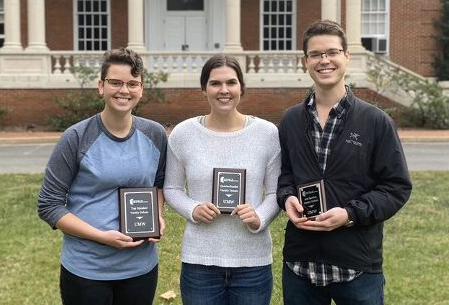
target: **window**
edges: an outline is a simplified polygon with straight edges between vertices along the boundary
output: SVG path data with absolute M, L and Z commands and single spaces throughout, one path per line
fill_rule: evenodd
M 167 11 L 203 11 L 204 9 L 204 0 L 167 0 Z
M 261 49 L 266 50 L 291 50 L 296 49 L 296 1 L 276 0 L 261 0 L 260 4 L 261 10 Z
M 389 26 L 389 0 L 362 0 L 361 25 L 362 44 L 367 49 L 377 53 L 387 53 L 388 48 Z
M 0 0 L 0 48 L 3 46 L 5 37 L 4 20 L 4 0 Z
M 82 51 L 105 51 L 110 48 L 109 15 L 109 1 L 105 0 L 74 0 L 75 10 L 74 8 L 75 16 L 74 22 L 75 26 L 75 49 Z

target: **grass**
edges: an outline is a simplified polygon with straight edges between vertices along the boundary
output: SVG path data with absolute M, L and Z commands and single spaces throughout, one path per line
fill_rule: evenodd
M 449 204 L 449 172 L 413 172 L 414 189 L 410 201 L 399 213 L 385 224 L 384 251 L 384 268 L 387 281 L 385 296 L 387 304 L 449 304 Z M 60 304 L 59 291 L 59 256 L 61 233 L 50 229 L 36 214 L 36 196 L 39 191 L 42 175 L 0 175 L 0 304 Z M 164 240 L 159 244 L 160 266 L 158 288 L 154 304 L 181 304 L 179 292 L 180 246 L 184 225 L 184 220 L 167 207 L 165 215 L 168 228 Z M 284 228 L 286 221 L 285 215 L 281 215 L 272 223 L 271 228 L 274 244 L 274 260 L 273 271 L 276 280 L 271 304 L 282 304 L 281 281 L 282 251 Z M 164 301 L 158 296 L 171 289 L 178 295 L 173 302 Z

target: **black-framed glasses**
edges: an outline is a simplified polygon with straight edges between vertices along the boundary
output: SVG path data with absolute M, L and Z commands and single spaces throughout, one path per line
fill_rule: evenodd
M 126 82 L 116 79 L 108 79 L 110 78 L 104 80 L 114 89 L 119 90 L 120 90 L 125 83 L 127 87 L 130 92 L 134 92 L 138 91 L 141 87 L 143 83 L 139 81 L 133 80 Z
M 324 52 L 312 51 L 307 53 L 306 56 L 306 57 L 311 59 L 316 60 L 322 59 L 324 55 L 328 58 L 333 58 L 337 56 L 343 51 L 345 51 L 342 49 L 330 49 Z

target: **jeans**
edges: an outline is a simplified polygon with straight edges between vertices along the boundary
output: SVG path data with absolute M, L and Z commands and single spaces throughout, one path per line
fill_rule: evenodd
M 365 272 L 350 282 L 332 283 L 327 286 L 321 287 L 315 286 L 306 278 L 301 277 L 297 275 L 284 263 L 283 268 L 283 296 L 285 305 L 297 305 L 301 304 L 314 305 L 327 305 L 331 304 L 331 298 L 338 305 L 383 305 L 383 291 L 385 283 L 384 277 L 382 273 L 369 273 Z
M 148 273 L 143 275 L 131 278 L 119 280 L 109 280 L 105 281 L 97 280 L 91 280 L 76 276 L 68 271 L 61 264 L 60 285 L 62 304 L 67 305 L 91 304 L 100 305 L 116 305 L 125 304 L 144 305 L 152 304 L 157 285 L 158 269 L 157 265 Z
M 209 266 L 183 263 L 181 273 L 181 288 L 182 300 L 184 305 L 249 305 L 259 305 L 270 304 L 271 295 L 273 286 L 273 279 L 271 269 L 271 265 L 256 267 L 227 267 Z

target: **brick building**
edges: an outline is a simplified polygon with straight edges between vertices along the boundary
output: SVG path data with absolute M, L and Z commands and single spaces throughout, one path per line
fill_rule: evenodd
M 351 57 L 348 69 L 349 79 L 356 86 L 358 94 L 366 98 L 377 94 L 374 86 L 365 78 L 375 54 L 382 55 L 384 69 L 398 68 L 421 78 L 434 77 L 433 55 L 436 51 L 434 21 L 440 14 L 440 0 L 52 0 L 0 0 L 0 107 L 9 109 L 0 119 L 5 126 L 46 125 L 45 119 L 58 111 L 51 99 L 65 94 L 79 86 L 68 70 L 71 65 L 87 64 L 98 68 L 104 50 L 126 46 L 138 51 L 150 71 L 163 70 L 169 73 L 169 80 L 162 85 L 167 101 L 161 104 L 151 103 L 145 106 L 144 115 L 163 123 L 176 123 L 185 118 L 206 112 L 208 108 L 199 88 L 199 72 L 203 63 L 213 53 L 228 53 L 238 57 L 244 68 L 248 89 L 242 101 L 241 110 L 275 121 L 279 119 L 283 109 L 298 102 L 313 84 L 302 68 L 302 34 L 307 24 L 318 19 L 330 19 L 341 23 L 346 29 Z M 406 105 L 408 100 L 395 91 L 380 97 L 384 104 L 398 103 Z

